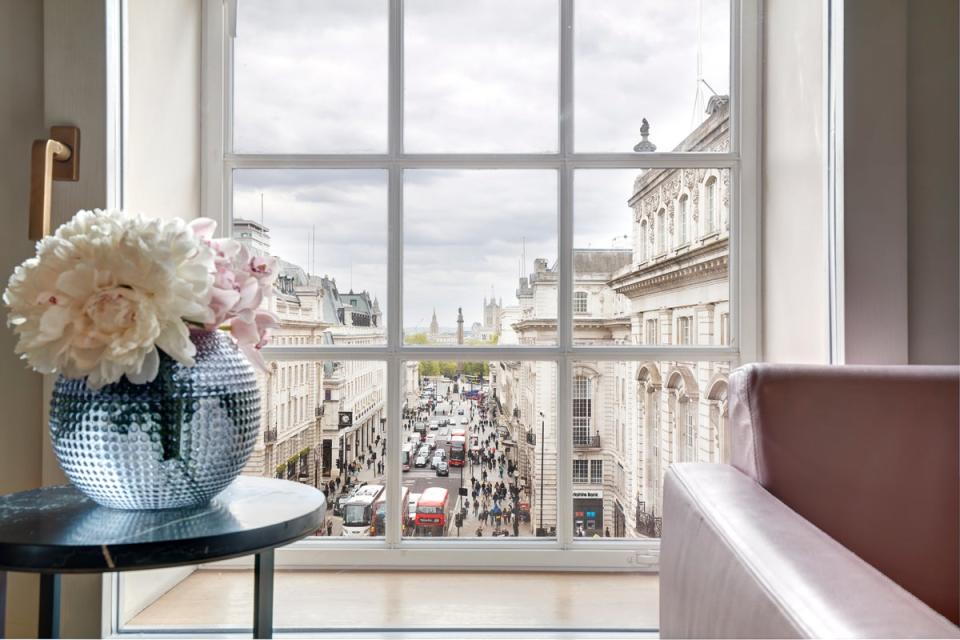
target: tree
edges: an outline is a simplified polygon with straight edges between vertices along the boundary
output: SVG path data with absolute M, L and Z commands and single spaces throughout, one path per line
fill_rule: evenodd
M 425 345 L 429 343 L 429 340 L 427 334 L 422 332 L 411 334 L 405 337 L 405 341 L 407 344 L 418 345 Z

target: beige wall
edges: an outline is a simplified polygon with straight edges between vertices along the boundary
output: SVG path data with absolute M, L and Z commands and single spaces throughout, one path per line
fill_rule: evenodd
M 846 0 L 844 7 L 844 216 L 845 362 L 886 364 L 957 363 L 960 358 L 958 351 L 958 289 L 958 67 L 957 56 L 958 12 L 956 0 Z
M 907 118 L 908 294 L 909 362 L 919 364 L 954 364 L 960 361 L 958 334 L 960 330 L 960 265 L 958 261 L 960 205 L 957 188 L 960 183 L 958 113 L 958 0 L 924 0 L 909 3 L 907 17 Z
M 845 362 L 850 363 L 905 364 L 908 359 L 907 198 L 906 112 L 906 0 L 847 0 L 844 5 L 844 115 L 844 209 L 843 236 L 844 266 Z
M 43 114 L 43 5 L 35 0 L 6 0 L 0 4 L 0 146 L 0 217 L 4 231 L 0 236 L 0 271 L 5 288 L 6 280 L 15 266 L 32 254 L 32 243 L 27 240 L 27 216 L 29 192 L 29 164 L 31 141 L 45 134 Z M 4 414 L 0 447 L 0 494 L 37 487 L 41 481 L 42 413 L 42 378 L 29 371 L 13 352 L 15 341 L 13 333 L 0 322 L 0 401 Z M 37 579 L 23 574 L 9 574 L 9 599 L 6 606 L 6 633 L 8 637 L 27 637 L 35 634 Z
M 762 246 L 762 308 L 763 326 L 762 355 L 764 360 L 774 362 L 825 363 L 829 358 L 825 196 L 824 72 L 823 49 L 823 1 L 766 0 L 764 4 L 763 65 L 763 115 L 762 174 L 763 196 L 761 210 Z

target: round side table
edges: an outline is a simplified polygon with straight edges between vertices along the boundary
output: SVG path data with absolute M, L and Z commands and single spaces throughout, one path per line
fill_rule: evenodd
M 322 528 L 327 504 L 323 493 L 311 487 L 288 481 L 254 477 L 240 477 L 208 504 L 196 508 L 153 511 L 125 511 L 99 506 L 70 485 L 48 487 L 0 497 L 0 571 L 32 572 L 41 574 L 38 636 L 42 638 L 59 638 L 60 575 L 66 573 L 101 573 L 151 569 L 203 563 L 256 553 L 253 633 L 255 638 L 272 638 L 274 549 L 309 535 Z M 6 596 L 0 587 L 0 609 Z

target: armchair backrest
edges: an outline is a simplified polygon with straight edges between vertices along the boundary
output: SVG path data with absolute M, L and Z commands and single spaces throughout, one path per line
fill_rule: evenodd
M 729 385 L 729 431 L 732 465 L 751 477 L 788 506 L 950 620 L 960 624 L 960 372 L 958 367 L 802 366 L 762 364 L 744 366 L 731 374 Z

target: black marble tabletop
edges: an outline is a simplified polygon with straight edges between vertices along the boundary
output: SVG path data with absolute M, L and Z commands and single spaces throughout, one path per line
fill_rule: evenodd
M 266 478 L 240 477 L 207 505 L 193 508 L 153 511 L 123 511 L 99 506 L 72 486 L 54 486 L 0 497 L 0 570 L 59 573 L 103 572 L 153 568 L 205 562 L 249 554 L 286 544 L 311 534 L 323 526 L 326 508 L 324 495 L 312 487 L 292 482 Z

